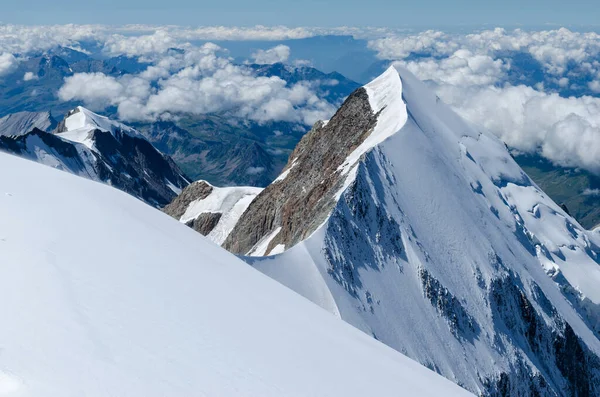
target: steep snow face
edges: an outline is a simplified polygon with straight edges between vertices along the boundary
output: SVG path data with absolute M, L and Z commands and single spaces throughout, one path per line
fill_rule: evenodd
M 49 131 L 55 128 L 57 124 L 49 112 L 18 112 L 0 118 L 0 135 L 8 136 L 23 135 L 31 131 L 35 128 L 45 131 Z
M 261 192 L 262 188 L 248 187 L 234 187 L 218 188 L 205 181 L 197 181 L 186 188 L 172 203 L 165 207 L 165 212 L 204 235 L 210 240 L 219 245 L 223 243 L 232 230 L 239 219 L 255 197 Z
M 93 113 L 84 108 L 80 107 L 68 113 L 57 129 L 57 134 L 35 129 L 22 135 L 0 136 L 0 149 L 80 176 L 110 184 L 129 193 L 154 206 L 162 207 L 166 205 L 189 184 L 188 180 L 170 158 L 162 154 L 131 128 Z
M 395 69 L 389 68 L 387 71 L 364 87 L 368 95 L 369 103 L 373 113 L 378 115 L 376 124 L 373 130 L 368 136 L 348 157 L 341 167 L 346 172 L 358 161 L 361 156 L 383 141 L 397 132 L 406 123 L 408 116 L 405 103 L 402 98 L 402 82 L 398 74 Z
M 0 167 L 11 170 L 0 175 L 0 264 L 0 316 L 4 320 L 0 332 L 0 393 L 7 396 L 168 396 L 421 396 L 467 396 L 467 392 L 425 368 L 335 318 L 298 295 L 251 268 L 232 255 L 162 213 L 113 188 L 1 153 Z
M 111 133 L 116 136 L 117 132 L 128 134 L 135 137 L 143 137 L 136 130 L 121 123 L 111 120 L 104 116 L 99 115 L 83 107 L 80 106 L 69 112 L 64 119 L 59 125 L 56 132 L 62 138 L 75 142 L 84 144 L 90 149 L 95 150 L 94 146 L 93 131 L 98 130 Z
M 247 262 L 367 333 L 479 395 L 600 395 L 598 276 L 599 234 L 586 231 L 541 191 L 514 162 L 503 143 L 495 137 L 464 122 L 409 72 L 390 69 L 367 89 L 373 113 L 378 115 L 373 131 L 398 129 L 364 153 L 350 172 L 343 191 L 320 227 L 308 237 L 280 254 L 262 258 L 247 258 Z M 293 185 L 295 166 L 284 181 Z M 398 120 L 386 111 L 396 109 Z M 285 202 L 285 198 L 271 196 L 274 201 Z M 314 186 L 303 184 L 302 188 L 310 191 Z M 328 125 L 342 122 L 334 117 Z M 402 97 L 405 108 L 396 101 Z

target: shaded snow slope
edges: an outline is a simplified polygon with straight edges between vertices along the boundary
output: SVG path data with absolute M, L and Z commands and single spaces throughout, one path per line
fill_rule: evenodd
M 16 113 L 10 114 L 0 118 L 0 135 L 8 136 L 21 135 L 25 134 L 31 131 L 35 128 L 45 131 L 50 131 L 55 128 L 57 124 L 49 112 L 20 112 Z
M 0 391 L 3 396 L 233 396 L 464 396 L 468 393 L 430 371 L 335 318 L 313 304 L 251 268 L 232 255 L 162 213 L 113 188 L 5 154 L 0 154 L 0 168 L 12 170 L 0 174 L 0 264 L 0 317 L 4 320 L 0 332 Z
M 57 128 L 61 132 L 56 134 L 35 128 L 20 135 L 0 136 L 0 149 L 80 176 L 110 184 L 135 196 L 151 205 L 161 207 L 169 203 L 189 182 L 183 173 L 169 157 L 162 154 L 134 130 L 124 125 L 95 114 L 84 108 L 79 107 L 69 113 Z
M 364 148 L 354 167 L 351 155 L 341 164 L 351 164 L 343 189 L 330 203 L 318 226 L 295 223 L 305 237 L 296 244 L 286 245 L 283 253 L 262 258 L 248 258 L 247 262 L 362 330 L 479 395 L 600 395 L 600 354 L 598 297 L 600 240 L 597 233 L 587 232 L 541 191 L 517 165 L 498 138 L 465 122 L 406 70 L 390 70 L 365 88 L 376 125 L 366 124 L 365 141 L 381 130 L 386 139 Z M 284 179 L 262 191 L 243 216 L 261 225 L 283 211 L 294 198 L 286 195 L 296 182 L 299 191 L 318 192 L 327 174 L 307 181 L 293 172 L 304 165 L 299 160 Z M 334 132 L 365 107 L 346 106 L 343 119 L 333 117 L 326 127 Z M 263 208 L 254 203 L 267 193 L 276 208 L 260 213 Z M 236 225 L 237 240 L 243 242 L 251 228 Z M 294 219 L 302 219 L 309 212 L 299 205 Z M 315 138 L 308 137 L 303 150 L 310 151 Z M 333 137 L 325 151 L 338 150 Z M 285 183 L 289 189 L 276 188 Z

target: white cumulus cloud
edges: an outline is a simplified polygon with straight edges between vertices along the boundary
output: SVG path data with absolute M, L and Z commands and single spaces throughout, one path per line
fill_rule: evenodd
M 24 75 L 23 80 L 26 81 L 37 80 L 38 78 L 39 77 L 32 72 L 26 72 Z
M 451 85 L 440 85 L 437 90 L 439 96 L 467 119 L 499 136 L 510 147 L 522 152 L 531 153 L 538 153 L 557 164 L 572 167 L 580 167 L 596 173 L 600 173 L 600 98 L 586 96 L 578 98 L 564 98 L 554 93 L 548 94 L 526 86 L 486 87 L 475 87 L 463 88 Z
M 260 122 L 273 121 L 299 122 L 309 125 L 320 119 L 329 117 L 335 110 L 331 104 L 319 98 L 308 84 L 298 83 L 291 86 L 278 77 L 257 77 L 247 67 L 232 64 L 229 59 L 218 55 L 221 48 L 213 44 L 207 44 L 199 48 L 180 53 L 168 53 L 141 74 L 115 77 L 97 73 L 81 73 L 67 78 L 59 93 L 61 100 L 82 100 L 86 105 L 98 110 L 110 106 L 117 107 L 119 117 L 124 120 L 152 120 L 175 117 L 183 113 L 198 114 L 225 112 Z
M 1 77 L 10 73 L 17 67 L 18 61 L 12 54 L 8 53 L 1 53 L 0 56 L 0 77 Z
M 252 58 L 256 64 L 272 64 L 280 62 L 286 62 L 289 58 L 291 51 L 289 46 L 283 45 L 278 45 L 274 47 L 267 50 L 259 50 L 252 54 Z

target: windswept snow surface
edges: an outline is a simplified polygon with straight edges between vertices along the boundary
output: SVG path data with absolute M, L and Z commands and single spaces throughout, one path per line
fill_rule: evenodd
M 270 279 L 166 215 L 113 188 L 5 154 L 0 154 L 0 168 L 12 171 L 0 173 L 0 300 L 0 319 L 0 394 L 8 396 L 326 396 L 467 396 L 467 392 L 411 360 L 367 336 Z
M 462 120 L 408 71 L 390 69 L 366 87 L 374 111 L 382 110 L 374 130 L 376 143 L 359 149 L 344 163 L 352 166 L 358 153 L 356 169 L 327 221 L 307 239 L 280 254 L 262 258 L 246 258 L 250 264 L 374 337 L 474 392 L 492 395 L 502 389 L 512 395 L 587 393 L 598 393 L 600 336 L 600 234 L 586 231 L 541 191 L 515 163 L 502 141 Z M 571 337 L 588 358 L 567 364 L 568 357 L 558 348 Z M 569 370 L 582 375 L 583 383 L 573 382 Z
M 31 131 L 35 128 L 45 131 L 48 131 L 54 127 L 56 123 L 49 112 L 19 112 L 3 116 L 5 117 L 0 118 L 0 135 L 10 136 L 23 135 Z

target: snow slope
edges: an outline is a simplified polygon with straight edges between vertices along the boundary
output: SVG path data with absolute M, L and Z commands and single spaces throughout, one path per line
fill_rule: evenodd
M 223 243 L 241 216 L 253 200 L 262 190 L 261 188 L 240 186 L 223 188 L 215 187 L 203 179 L 190 184 L 168 205 L 163 208 L 164 212 L 204 235 L 210 240 L 219 245 Z
M 465 122 L 444 104 L 408 71 L 391 69 L 365 87 L 376 122 L 371 134 L 343 164 L 342 171 L 352 170 L 324 222 L 314 229 L 300 230 L 307 238 L 276 255 L 246 259 L 251 265 L 298 292 L 372 336 L 479 395 L 600 395 L 600 317 L 598 287 L 600 283 L 600 241 L 597 233 L 588 232 L 543 193 L 518 166 L 498 138 Z M 252 205 L 244 216 L 260 224 L 289 203 L 290 197 L 281 197 L 276 189 L 266 189 L 271 201 L 282 204 L 265 218 L 248 212 L 257 207 Z M 314 192 L 328 176 L 319 176 L 312 185 L 302 184 L 301 189 Z M 312 135 L 303 145 L 318 141 L 318 135 Z M 292 173 L 283 180 L 292 185 Z M 334 117 L 329 124 L 345 122 Z
M 10 114 L 0 118 L 0 135 L 10 136 L 26 134 L 36 128 L 45 131 L 50 131 L 56 126 L 56 122 L 52 117 L 49 112 L 20 112 L 16 113 Z
M 0 174 L 0 300 L 0 318 L 4 319 L 0 332 L 0 394 L 8 396 L 262 396 L 434 396 L 443 395 L 464 396 L 468 393 L 411 360 L 345 324 L 308 301 L 244 264 L 239 259 L 162 213 L 113 188 L 5 154 L 0 154 L 0 168 L 13 170 Z

